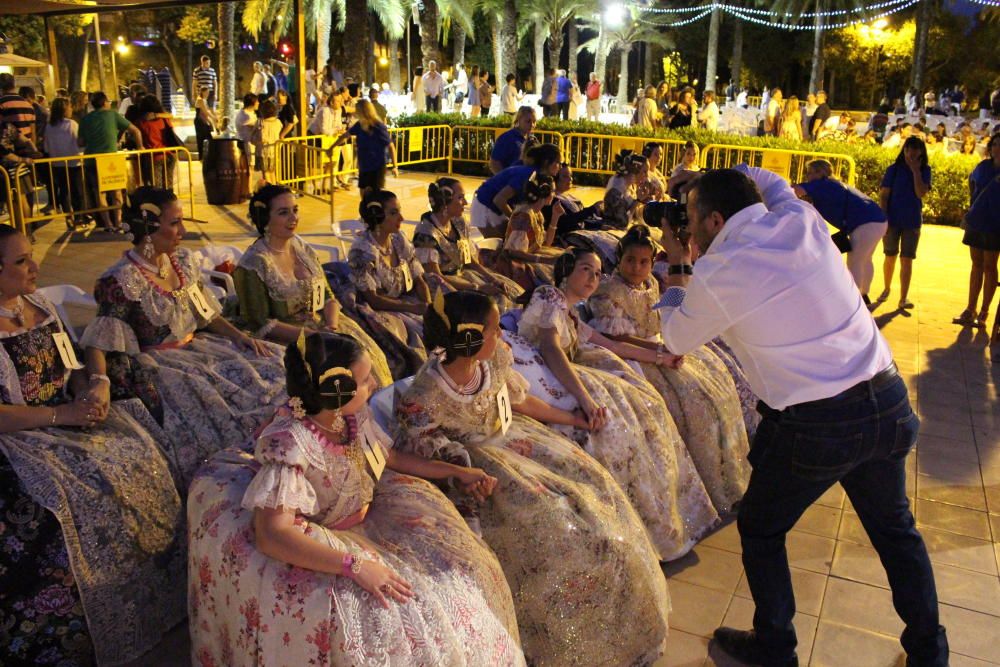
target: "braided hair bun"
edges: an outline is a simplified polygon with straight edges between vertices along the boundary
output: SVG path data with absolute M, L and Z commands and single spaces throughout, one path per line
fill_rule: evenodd
M 445 364 L 459 357 L 471 357 L 476 355 L 482 347 L 484 340 L 483 326 L 490 311 L 495 308 L 495 304 L 490 297 L 480 292 L 468 290 L 461 290 L 445 294 L 439 290 L 435 295 L 432 306 L 424 316 L 424 329 L 425 341 L 429 349 L 440 348 L 445 349 Z
M 323 410 L 335 410 L 345 407 L 357 393 L 357 378 L 353 377 L 351 367 L 361 358 L 364 350 L 355 338 L 347 335 L 325 332 L 305 334 L 304 329 L 297 342 L 291 344 L 287 347 L 284 357 L 288 397 L 300 399 L 306 414 L 316 414 Z
M 177 197 L 172 190 L 150 186 L 141 186 L 130 194 L 128 203 L 123 207 L 123 220 L 130 231 L 133 244 L 138 245 L 146 236 L 154 233 L 160 226 L 162 211 L 170 202 L 176 201 Z
M 253 193 L 249 202 L 249 211 L 248 216 L 261 237 L 265 235 L 267 226 L 269 221 L 270 207 L 272 200 L 279 196 L 286 194 L 292 194 L 291 189 L 282 185 L 266 184 Z
M 368 228 L 373 230 L 386 219 L 386 205 L 391 201 L 397 198 L 396 194 L 390 191 L 384 190 L 374 190 L 366 193 L 359 206 L 359 215 Z
M 538 202 L 551 196 L 554 190 L 554 181 L 552 177 L 536 172 L 525 184 L 522 193 L 523 199 L 530 204 Z
M 432 211 L 438 212 L 447 206 L 453 201 L 455 194 L 455 186 L 459 184 L 459 180 L 449 177 L 444 177 L 430 183 L 428 187 L 428 198 Z

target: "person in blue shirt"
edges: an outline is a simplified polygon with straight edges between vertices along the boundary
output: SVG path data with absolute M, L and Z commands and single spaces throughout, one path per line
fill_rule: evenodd
M 885 256 L 883 269 L 884 289 L 877 302 L 885 302 L 889 297 L 897 256 L 900 256 L 900 290 L 899 309 L 911 309 L 914 305 L 908 298 L 909 289 L 912 276 L 912 264 L 916 254 L 922 221 L 922 201 L 931 188 L 931 170 L 928 164 L 926 144 L 919 137 L 911 136 L 906 139 L 896 160 L 886 171 L 883 177 L 880 190 L 880 205 L 888 218 L 888 229 L 883 241 L 883 249 Z
M 390 137 L 387 126 L 380 120 L 373 104 L 369 100 L 363 99 L 357 103 L 355 111 L 357 121 L 349 129 L 339 136 L 331 148 L 335 148 L 346 143 L 351 135 L 355 137 L 358 168 L 358 186 L 363 198 L 369 191 L 383 190 L 385 186 L 387 163 L 387 152 L 391 157 L 395 177 L 399 178 L 395 144 Z
M 984 268 L 982 272 L 983 311 L 977 319 L 985 327 L 988 314 L 988 309 L 996 289 L 998 276 L 997 261 L 1000 249 L 1000 172 L 993 180 L 984 186 L 965 217 L 965 242 L 968 246 L 970 235 L 977 239 L 979 244 L 991 247 L 991 250 L 981 250 L 984 257 Z M 1000 313 L 995 317 L 992 329 L 990 347 L 991 357 L 994 363 L 1000 363 Z M 972 298 L 973 283 L 970 279 L 970 301 Z M 970 250 L 977 250 L 974 246 L 970 245 Z
M 534 107 L 530 106 L 521 106 L 518 110 L 511 129 L 503 133 L 497 138 L 490 156 L 489 168 L 493 174 L 497 174 L 508 167 L 521 164 L 521 154 L 527 138 L 535 127 L 537 120 Z
M 558 70 L 557 74 L 558 76 L 556 83 L 556 103 L 558 108 L 558 112 L 563 120 L 569 120 L 569 105 L 572 92 L 572 82 L 567 78 L 565 70 Z
M 998 259 L 1000 255 L 1000 209 L 991 202 L 979 205 L 979 201 L 988 192 L 996 193 L 996 182 L 1000 174 L 1000 133 L 992 136 L 987 146 L 987 158 L 976 167 L 970 176 L 970 208 L 965 219 L 963 243 L 969 247 L 971 263 L 967 308 L 952 322 L 964 326 L 986 328 L 989 308 L 998 282 Z M 981 309 L 977 312 L 980 292 L 983 298 Z M 988 219 L 987 212 L 993 212 L 993 220 Z
M 874 274 L 872 258 L 879 241 L 884 237 L 887 227 L 886 215 L 879 205 L 858 190 L 832 178 L 833 168 L 830 161 L 819 159 L 810 162 L 807 166 L 807 181 L 795 186 L 795 192 L 801 198 L 807 198 L 828 223 L 847 235 L 851 249 L 847 252 L 847 265 L 867 305 L 871 304 L 868 294 Z
M 470 223 L 481 231 L 485 238 L 503 238 L 512 212 L 512 203 L 515 197 L 523 191 L 525 185 L 534 173 L 554 177 L 559 171 L 561 164 L 561 149 L 553 144 L 539 144 L 528 149 L 524 157 L 524 165 L 513 166 L 506 168 L 483 183 L 476 192 L 470 211 Z

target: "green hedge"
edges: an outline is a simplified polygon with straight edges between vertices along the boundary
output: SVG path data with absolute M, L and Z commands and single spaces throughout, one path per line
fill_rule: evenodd
M 576 132 L 620 136 L 655 137 L 696 141 L 702 147 L 713 143 L 718 144 L 799 150 L 805 149 L 819 152 L 846 154 L 854 158 L 857 171 L 856 184 L 859 189 L 877 200 L 882 175 L 896 157 L 896 151 L 865 144 L 849 144 L 837 141 L 824 141 L 806 144 L 784 138 L 747 136 L 687 128 L 679 130 L 650 129 L 587 121 L 567 121 L 544 117 L 538 124 L 538 129 L 566 133 Z M 932 153 L 929 160 L 933 175 L 931 191 L 924 201 L 925 219 L 939 224 L 958 225 L 968 207 L 968 176 L 981 159 L 974 156 Z M 398 117 L 393 122 L 399 127 L 446 124 L 488 127 L 506 127 L 510 123 L 502 117 L 472 118 L 457 114 L 433 114 L 425 113 Z M 582 175 L 575 179 L 583 184 L 591 181 Z M 476 175 L 484 175 L 486 171 L 476 168 Z

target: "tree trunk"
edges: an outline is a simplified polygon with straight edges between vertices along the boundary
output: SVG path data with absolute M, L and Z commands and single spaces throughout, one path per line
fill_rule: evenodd
M 534 92 L 540 95 L 542 86 L 545 76 L 544 51 L 546 32 L 542 20 L 536 17 L 533 32 L 534 73 Z
M 390 87 L 393 92 L 398 92 L 403 91 L 400 68 L 400 55 L 399 48 L 400 40 L 389 40 L 389 79 Z
M 87 24 L 81 36 L 68 36 L 56 32 L 57 46 L 60 52 L 60 61 L 66 68 L 66 76 L 63 80 L 67 82 L 68 91 L 87 90 L 86 82 L 89 62 L 89 43 L 92 36 L 92 26 Z
M 577 77 L 578 59 L 579 37 L 577 24 L 575 18 L 571 18 L 568 25 L 568 77 L 572 81 L 578 81 Z
M 220 118 L 231 116 L 234 112 L 236 95 L 235 86 L 235 38 L 234 34 L 235 2 L 224 2 L 218 5 L 217 14 L 219 33 L 219 65 L 220 69 L 219 90 L 219 98 Z
M 653 45 L 648 42 L 644 42 L 642 47 L 643 49 L 643 57 L 642 84 L 644 87 L 650 85 L 655 85 L 653 79 L 654 75 L 653 66 L 654 61 L 652 55 Z
M 722 10 L 717 8 L 712 11 L 711 15 L 708 41 L 707 60 L 704 84 L 704 90 L 716 92 L 717 88 L 716 76 L 718 55 L 718 46 L 722 14 Z
M 176 55 L 173 49 L 169 44 L 169 38 L 166 37 L 167 31 L 161 30 L 162 37 L 160 43 L 168 56 L 173 88 L 169 93 L 171 100 L 178 85 L 183 85 L 185 78 L 182 73 L 183 72 L 177 60 Z
M 501 66 L 497 71 L 493 80 L 494 87 L 498 87 L 498 83 L 509 73 L 515 73 L 517 66 L 517 21 L 518 17 L 515 0 L 505 0 L 503 10 L 501 30 L 502 47 L 501 52 L 502 59 Z
M 330 57 L 330 38 L 332 26 L 332 12 L 329 8 L 326 12 L 321 12 L 317 19 L 316 34 L 316 72 L 321 71 Z
M 823 4 L 822 0 L 817 0 L 816 5 L 816 16 L 814 19 L 814 43 L 812 65 L 809 88 L 809 93 L 815 93 L 822 88 L 823 70 L 823 17 L 819 15 L 822 12 Z
M 369 34 L 368 7 L 367 0 L 346 0 L 346 19 L 345 38 L 343 44 L 344 55 L 342 71 L 345 76 L 351 76 L 356 81 L 360 81 L 365 75 L 370 54 L 369 43 Z
M 929 30 L 933 16 L 932 0 L 922 0 L 916 17 L 916 26 L 913 61 L 911 75 L 911 86 L 917 91 L 918 95 L 923 92 L 926 70 Z
M 608 39 L 602 22 L 598 36 L 598 42 L 595 54 L 595 65 L 594 70 L 602 88 L 602 93 L 607 90 L 606 73 L 606 67 L 608 52 Z
M 501 39 L 501 32 L 502 28 L 501 17 L 497 15 L 492 15 L 490 21 L 493 55 L 494 61 L 493 63 L 494 77 L 496 77 L 498 72 L 503 68 L 503 51 Z
M 453 64 L 464 63 L 465 55 L 466 40 L 467 36 L 464 28 L 455 21 L 452 21 L 453 53 Z
M 558 31 L 550 31 L 548 38 L 549 66 L 554 69 L 560 69 L 561 54 L 563 43 L 563 35 L 561 27 Z
M 743 61 L 743 21 L 737 17 L 735 21 L 733 41 L 733 48 L 731 64 L 731 78 L 737 92 L 741 86 L 741 73 Z
M 420 15 L 420 29 L 422 64 L 426 70 L 430 61 L 435 61 L 441 70 L 442 62 L 438 36 L 438 8 L 435 0 L 421 0 L 424 8 Z
M 368 12 L 368 18 L 369 38 L 367 46 L 367 64 L 363 80 L 363 83 L 371 84 L 377 80 L 377 60 L 374 55 L 376 46 L 375 42 L 378 25 L 373 12 Z
M 618 103 L 618 108 L 621 109 L 629 102 L 628 93 L 628 83 L 629 57 L 632 47 L 631 43 L 621 44 L 621 61 L 618 85 L 617 99 Z

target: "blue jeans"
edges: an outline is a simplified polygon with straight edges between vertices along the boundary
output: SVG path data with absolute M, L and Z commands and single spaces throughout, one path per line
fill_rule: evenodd
M 909 657 L 908 666 L 948 666 L 948 646 L 944 627 L 939 624 L 938 603 L 931 563 L 909 508 L 905 483 L 905 459 L 916 440 L 920 421 L 910 407 L 905 384 L 897 375 L 880 384 L 866 381 L 830 399 L 795 405 L 778 412 L 762 403 L 757 408 L 763 417 L 748 456 L 753 469 L 748 488 L 739 508 L 738 523 L 746 575 L 755 604 L 754 627 L 762 652 L 777 663 L 793 656 L 797 644 L 792 621 L 796 609 L 784 538 L 806 509 L 834 484 L 839 482 L 848 495 L 887 573 L 895 609 L 906 625 L 900 640 Z

